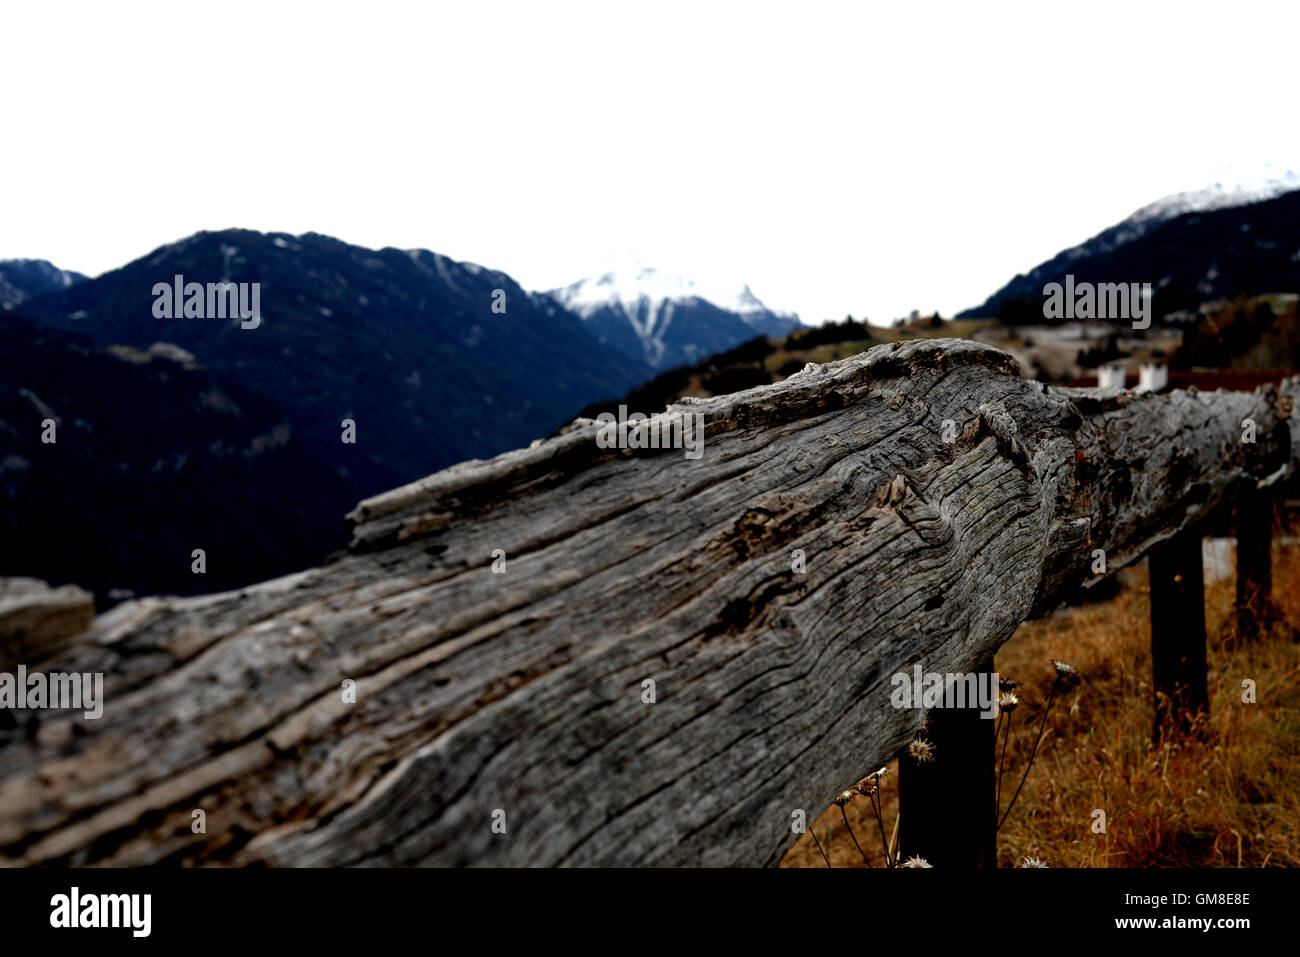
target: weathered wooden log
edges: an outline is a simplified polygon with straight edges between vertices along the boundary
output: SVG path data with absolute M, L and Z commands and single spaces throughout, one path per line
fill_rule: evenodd
M 0 748 L 0 862 L 34 863 L 511 864 L 775 864 L 793 841 L 797 811 L 813 818 L 843 789 L 887 760 L 916 733 L 922 712 L 890 705 L 890 677 L 918 662 L 933 672 L 966 672 L 987 659 L 1027 616 L 1048 610 L 1090 577 L 1094 550 L 1104 549 L 1111 572 L 1296 461 L 1295 382 L 1253 393 L 1145 395 L 1055 389 L 1024 380 L 1007 354 L 969 341 L 934 340 L 884 346 L 759 389 L 673 407 L 707 418 L 705 451 L 600 449 L 591 422 L 493 461 L 466 463 L 359 505 L 351 551 L 325 566 L 225 595 L 131 601 L 104 614 L 50 670 L 105 673 L 104 718 L 51 714 Z M 1259 423 L 1258 443 L 1238 440 L 1244 417 Z
M 29 578 L 0 578 L 0 670 L 8 670 L 20 663 L 37 663 L 61 651 L 77 636 L 89 629 L 94 613 L 93 595 L 73 584 L 53 588 L 43 581 Z

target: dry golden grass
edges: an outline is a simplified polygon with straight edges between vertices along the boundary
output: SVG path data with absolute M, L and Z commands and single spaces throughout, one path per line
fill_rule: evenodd
M 1289 548 L 1274 551 L 1274 596 L 1283 620 L 1259 643 L 1235 646 L 1234 576 L 1206 585 L 1210 709 L 1197 733 L 1153 743 L 1149 608 L 1145 569 L 1122 572 L 1120 593 L 1108 602 L 1068 609 L 1046 620 L 1026 623 L 996 656 L 996 671 L 1019 682 L 1020 706 L 1013 715 L 1002 794 L 1004 808 L 1026 765 L 1052 678 L 1052 657 L 1074 664 L 1084 677 L 1081 685 L 1056 701 L 1024 789 L 998 836 L 999 866 L 1012 866 L 1022 856 L 1040 857 L 1055 867 L 1300 867 L 1300 641 L 1300 550 Z M 834 866 L 866 866 L 834 805 L 812 827 Z M 866 798 L 857 798 L 844 810 L 873 867 L 885 864 L 880 834 Z M 782 866 L 826 866 L 807 834 L 785 856 Z M 897 780 L 891 773 L 883 789 L 886 833 L 891 832 L 897 815 Z M 1244 678 L 1256 682 L 1256 704 L 1242 703 Z M 1093 833 L 1094 808 L 1106 811 L 1106 833 Z

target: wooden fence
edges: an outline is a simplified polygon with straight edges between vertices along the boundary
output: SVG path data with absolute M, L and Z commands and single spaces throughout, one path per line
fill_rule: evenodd
M 886 346 L 747 392 L 674 406 L 707 421 L 702 458 L 674 450 L 601 449 L 591 422 L 489 462 L 468 462 L 358 505 L 352 548 L 328 565 L 235 592 L 190 599 L 148 598 L 120 605 L 81 628 L 64 600 L 48 646 L 28 618 L 21 641 L 32 668 L 105 675 L 104 717 L 26 713 L 0 750 L 0 860 L 9 864 L 542 865 L 772 865 L 794 843 L 799 813 L 810 822 L 846 787 L 891 759 L 915 734 L 925 714 L 890 704 L 891 677 L 918 664 L 940 674 L 978 671 L 1024 619 L 1046 612 L 1093 580 L 1099 549 L 1110 573 L 1151 553 L 1153 604 L 1183 616 L 1155 634 L 1156 682 L 1192 709 L 1204 692 L 1204 628 L 1185 613 L 1200 576 L 1187 545 L 1208 523 L 1241 508 L 1251 592 L 1266 586 L 1266 495 L 1293 470 L 1300 442 L 1291 413 L 1298 382 L 1242 392 L 1143 394 L 1056 389 L 1023 379 L 1006 353 L 962 340 L 926 340 Z M 945 864 L 992 864 L 979 800 L 974 824 L 952 811 L 966 803 L 943 787 L 986 788 L 982 751 L 994 723 L 967 713 L 946 715 L 939 752 L 957 746 L 965 761 L 937 759 L 933 781 L 904 786 L 904 851 L 957 836 Z

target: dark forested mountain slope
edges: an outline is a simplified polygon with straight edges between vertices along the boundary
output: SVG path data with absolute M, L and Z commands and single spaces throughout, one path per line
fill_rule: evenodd
M 29 299 L 68 288 L 78 282 L 84 281 L 86 277 L 78 273 L 62 270 L 45 260 L 33 259 L 0 260 L 0 311 L 11 310 Z
M 1154 292 L 1153 315 L 1157 317 L 1177 310 L 1193 308 L 1206 301 L 1260 293 L 1300 290 L 1300 191 L 1293 191 L 1272 199 L 1240 206 L 1192 211 L 1165 218 L 1125 221 L 1037 266 L 1027 274 L 1018 275 L 979 306 L 962 313 L 961 317 L 1001 317 L 1010 321 L 1042 321 L 1042 290 L 1048 282 L 1061 282 L 1068 273 L 1084 282 L 1150 282 Z
M 104 596 L 109 589 L 186 594 L 236 587 L 317 564 L 348 540 L 343 515 L 361 494 L 357 485 L 305 449 L 284 412 L 266 399 L 193 365 L 180 350 L 160 348 L 148 353 L 123 346 L 101 351 L 87 339 L 0 314 L 0 575 L 22 575 L 81 584 Z M 205 551 L 206 575 L 193 574 L 193 550 Z
M 23 312 L 57 328 L 83 333 L 102 345 L 120 343 L 146 349 L 156 342 L 174 343 L 193 354 L 199 363 L 280 405 L 291 419 L 294 435 L 368 494 L 410 481 L 466 458 L 491 456 L 545 435 L 594 399 L 622 394 L 651 374 L 645 365 L 597 342 L 580 320 L 549 297 L 526 293 L 507 275 L 426 251 L 370 250 L 316 234 L 298 236 L 231 230 L 201 233 L 159 249 L 115 271 L 24 304 Z M 158 318 L 154 312 L 154 284 L 172 283 L 178 274 L 188 283 L 259 283 L 261 323 L 255 328 L 242 328 L 238 318 Z M 345 448 L 340 439 L 345 418 L 355 421 L 356 446 Z

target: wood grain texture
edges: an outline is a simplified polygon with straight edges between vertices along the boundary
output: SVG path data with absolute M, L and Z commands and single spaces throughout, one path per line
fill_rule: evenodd
M 73 584 L 54 588 L 39 579 L 11 577 L 0 579 L 0 670 L 12 670 L 18 663 L 35 664 L 59 652 L 90 627 L 93 616 L 93 595 Z
M 1012 358 L 990 347 L 951 339 L 887 345 L 759 389 L 673 407 L 707 416 L 704 456 L 692 462 L 679 450 L 600 450 L 591 422 L 489 462 L 469 462 L 358 505 L 352 549 L 334 563 L 230 594 L 128 602 L 103 615 L 49 670 L 105 672 L 105 717 L 40 716 L 0 747 L 0 862 L 269 864 L 284 865 L 774 865 L 796 837 L 790 825 L 796 809 L 812 820 L 844 788 L 885 762 L 915 734 L 923 714 L 889 705 L 889 677 L 919 661 L 929 671 L 962 672 L 991 655 L 1026 617 L 1048 610 L 1089 578 L 1093 548 L 1105 549 L 1110 572 L 1235 498 L 1291 470 L 1300 442 L 1291 414 L 1297 383 L 1245 393 L 1143 395 L 1055 389 L 1021 379 Z M 206 810 L 207 834 L 191 833 L 192 809 Z M 1256 421 L 1258 442 L 1242 443 L 1242 419 Z M 493 550 L 505 550 L 505 574 L 491 571 Z M 343 680 L 356 681 L 356 703 L 342 701 Z M 494 810 L 505 811 L 506 834 L 491 830 Z M 643 703 L 644 681 L 655 682 L 656 703 Z M 805 553 L 805 571 L 791 570 L 796 548 Z

